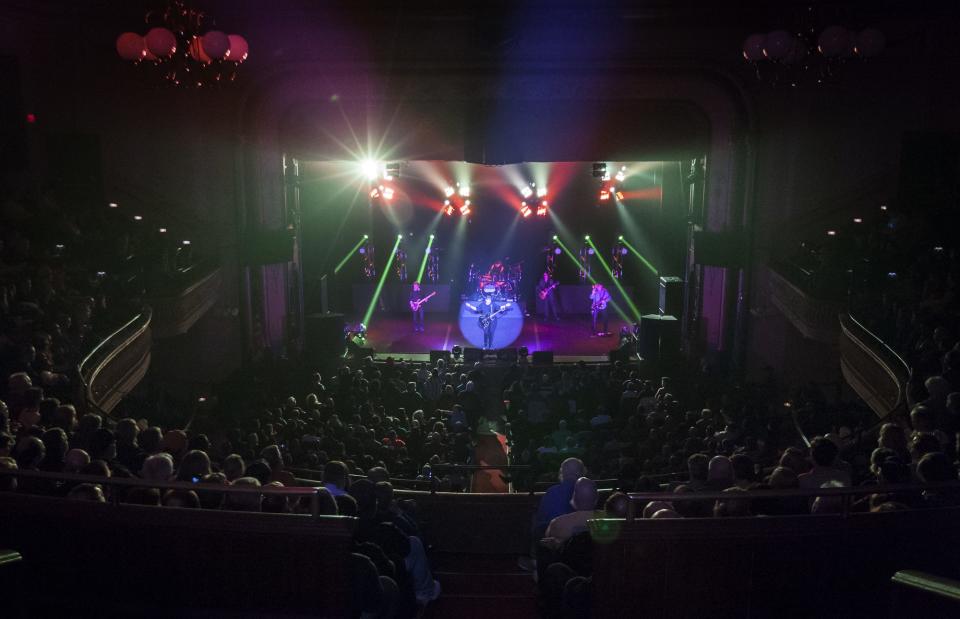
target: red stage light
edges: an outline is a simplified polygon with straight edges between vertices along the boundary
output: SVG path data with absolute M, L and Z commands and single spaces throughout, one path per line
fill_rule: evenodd
M 610 198 L 610 192 L 606 190 L 601 190 L 599 198 L 602 201 L 608 201 Z
M 26 122 L 29 124 L 33 124 L 36 122 L 36 118 L 35 114 L 31 113 L 27 113 L 26 116 Z

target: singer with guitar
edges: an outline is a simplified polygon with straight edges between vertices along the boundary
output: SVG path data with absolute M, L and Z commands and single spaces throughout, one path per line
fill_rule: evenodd
M 422 296 L 420 282 L 413 282 L 409 300 L 409 305 L 413 315 L 413 324 L 414 332 L 424 332 L 424 311 L 423 306 L 430 298 L 436 294 L 436 291 L 432 292 L 426 296 Z
M 494 306 L 492 296 L 486 295 L 481 305 L 475 306 L 468 302 L 464 304 L 472 311 L 480 315 L 478 322 L 483 332 L 483 350 L 489 350 L 493 348 L 493 342 L 498 316 L 502 313 L 506 311 L 511 307 L 511 303 L 508 302 L 498 307 Z
M 559 285 L 551 276 L 549 271 L 544 271 L 542 278 L 537 285 L 537 292 L 538 298 L 543 302 L 543 317 L 545 321 L 552 319 L 559 322 L 559 316 L 557 310 L 555 288 Z
M 590 294 L 592 317 L 592 330 L 595 335 L 608 335 L 609 325 L 607 306 L 610 301 L 610 294 L 601 283 L 595 283 L 592 288 Z M 598 330 L 598 323 L 601 316 L 603 323 L 603 331 Z

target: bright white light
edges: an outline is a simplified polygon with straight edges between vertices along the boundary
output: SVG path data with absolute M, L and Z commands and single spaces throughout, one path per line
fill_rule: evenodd
M 183 245 L 187 246 L 191 245 L 191 241 L 189 240 L 183 240 L 182 243 Z
M 365 177 L 372 181 L 377 179 L 379 175 L 381 166 L 378 162 L 371 160 L 365 160 L 361 162 L 361 169 Z
M 132 218 L 137 221 L 142 221 L 143 219 L 143 217 L 139 215 L 136 215 Z
M 459 186 L 459 195 L 462 197 L 469 197 L 470 195 L 470 189 L 469 185 L 463 185 Z
M 394 196 L 394 189 L 391 187 L 387 187 L 383 189 L 383 196 L 385 200 L 392 200 Z
M 109 208 L 118 208 L 118 204 L 114 202 L 111 202 L 107 204 Z
M 528 186 L 524 186 L 521 190 L 521 195 L 525 198 L 529 198 L 533 193 L 532 189 Z
M 455 193 L 455 189 L 451 186 L 447 186 L 444 190 L 444 195 L 449 198 L 450 197 Z
M 537 188 L 537 197 L 543 197 L 547 195 L 547 187 L 545 186 L 541 186 Z
M 625 178 L 625 174 L 624 170 L 621 169 L 621 170 L 617 172 L 614 178 L 619 182 L 622 182 Z
M 159 234 L 160 233 L 166 233 L 168 228 L 162 227 L 158 229 Z

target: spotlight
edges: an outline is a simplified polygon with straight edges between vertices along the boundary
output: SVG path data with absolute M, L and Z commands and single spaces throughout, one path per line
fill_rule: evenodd
M 469 185 L 461 185 L 460 183 L 456 183 L 459 189 L 459 195 L 462 197 L 470 197 L 470 189 Z
M 604 178 L 607 174 L 607 164 L 604 162 L 597 162 L 592 164 L 592 176 L 596 178 Z
M 447 186 L 444 190 L 444 196 L 448 198 L 452 196 L 455 192 L 454 188 L 450 186 Z
M 160 233 L 166 233 L 168 228 L 162 227 L 158 229 L 159 234 Z
M 386 200 L 392 200 L 394 196 L 394 189 L 391 187 L 387 187 L 382 189 L 383 197 Z
M 372 181 L 378 178 L 381 167 L 376 161 L 370 160 L 365 160 L 361 162 L 361 169 L 364 176 L 368 179 Z
M 402 239 L 404 234 L 400 233 L 397 235 L 398 239 Z
M 614 195 L 616 196 L 617 200 L 623 201 L 622 200 L 624 199 L 624 195 L 622 192 L 618 191 L 616 191 Z
M 887 211 L 888 209 L 887 205 L 881 205 L 880 208 L 881 211 Z
M 853 222 L 858 224 L 863 222 L 862 218 L 857 217 L 853 219 Z
M 589 235 L 585 235 L 584 239 L 585 241 L 589 241 L 590 240 L 590 236 Z
M 187 246 L 191 245 L 191 241 L 189 240 L 183 240 L 182 243 L 183 245 Z
M 528 218 L 532 213 L 532 211 L 525 201 L 521 203 L 520 212 L 524 218 Z
M 547 187 L 545 186 L 540 186 L 539 188 L 538 186 L 536 193 L 537 193 L 537 197 L 544 197 L 548 194 Z
M 431 239 L 435 238 L 435 235 L 434 234 L 430 234 L 429 237 Z
M 370 237 L 366 234 L 364 234 L 363 237 L 364 239 L 368 239 Z
M 471 212 L 470 205 L 470 201 L 466 200 L 460 208 L 460 212 L 463 216 L 467 215 Z
M 370 190 L 369 196 L 370 194 L 370 198 L 375 199 L 379 198 L 381 194 L 380 192 L 380 188 L 375 187 Z
M 144 218 L 140 215 L 134 215 L 133 218 L 136 221 L 142 221 L 143 219 Z
M 622 182 L 625 179 L 626 175 L 626 166 L 621 166 L 620 170 L 616 173 L 615 178 L 618 182 Z
M 623 235 L 619 235 L 618 238 L 619 241 L 623 241 L 624 238 Z
M 453 213 L 453 209 L 452 205 L 449 204 L 449 201 L 446 201 L 443 211 L 447 216 L 451 216 Z
M 837 234 L 835 230 L 828 230 L 827 233 L 828 236 L 836 236 L 836 234 Z
M 609 201 L 610 197 L 610 192 L 607 190 L 601 190 L 600 193 L 599 197 L 600 201 Z
M 524 198 L 528 198 L 532 196 L 533 192 L 533 191 L 529 186 L 525 186 L 521 189 L 520 193 Z
M 119 205 L 118 204 L 114 202 L 107 203 L 109 208 L 118 208 Z
M 536 212 L 537 216 L 543 217 L 546 216 L 547 211 L 549 207 L 548 201 L 543 200 L 538 207 Z
M 558 241 L 558 237 L 555 233 L 552 237 L 552 240 L 556 241 L 557 239 Z

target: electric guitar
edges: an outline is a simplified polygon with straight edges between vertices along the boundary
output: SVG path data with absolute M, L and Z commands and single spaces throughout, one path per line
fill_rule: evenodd
M 558 282 L 555 282 L 537 293 L 540 300 L 545 300 L 549 294 L 554 288 L 558 286 Z
M 493 321 L 495 317 L 502 313 L 506 311 L 510 308 L 512 304 L 508 303 L 506 305 L 488 315 L 484 315 L 479 318 L 479 324 L 482 329 L 486 330 Z
M 433 296 L 438 293 L 435 291 L 424 297 L 415 301 L 409 301 L 409 305 L 412 311 L 418 311 L 423 304 L 425 303 Z
M 593 312 L 602 311 L 606 309 L 609 298 L 601 299 L 593 302 L 591 308 Z

